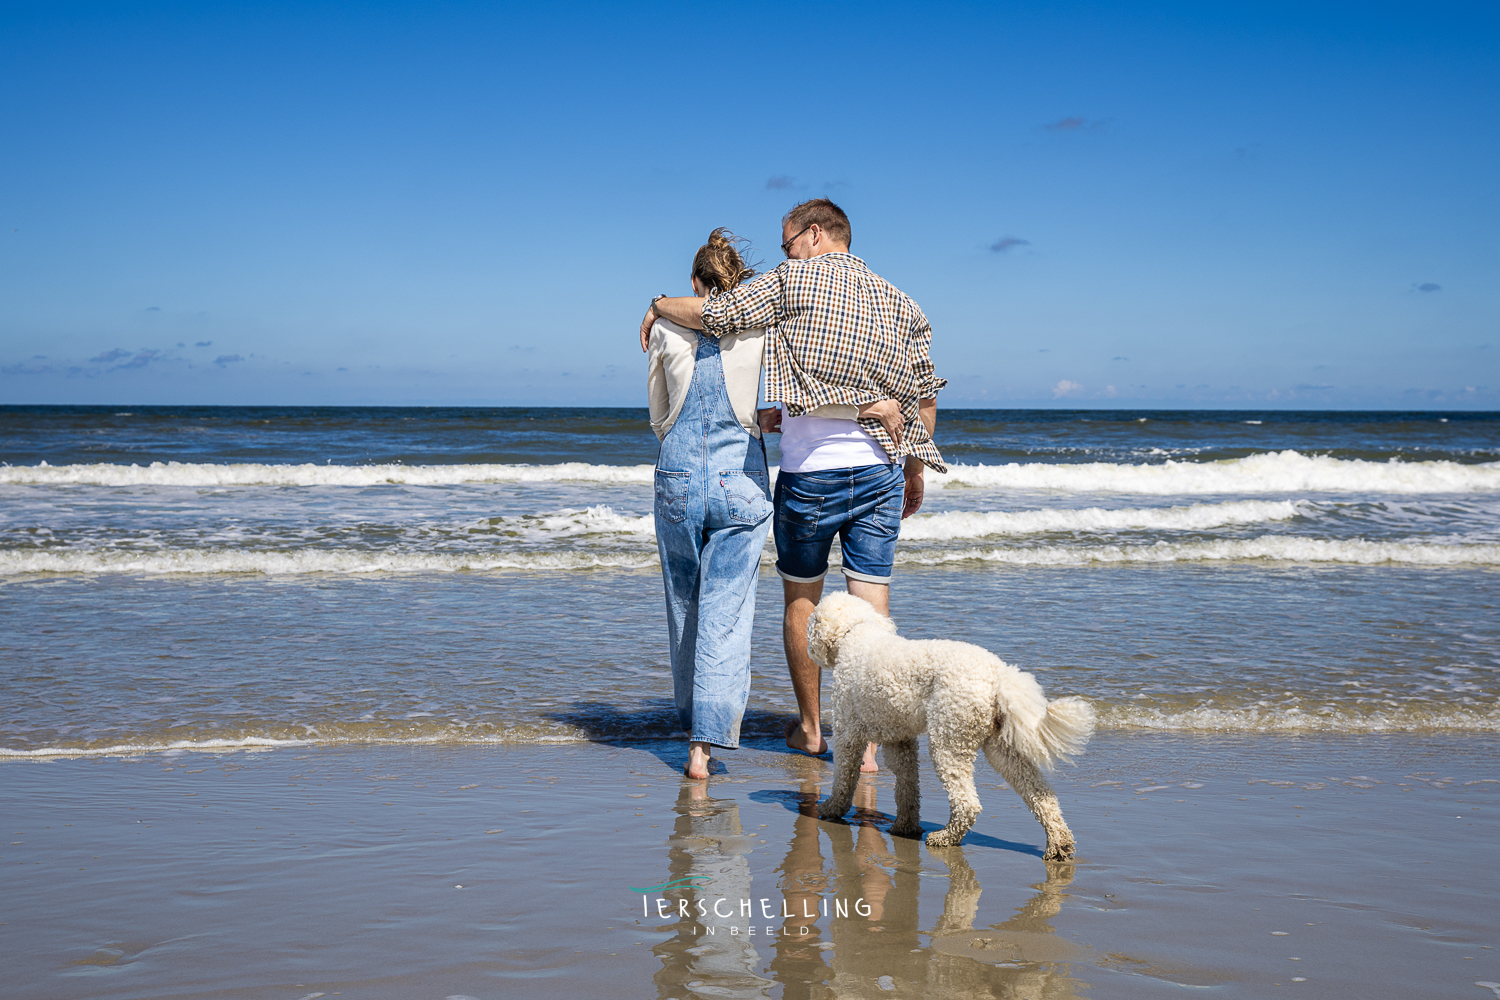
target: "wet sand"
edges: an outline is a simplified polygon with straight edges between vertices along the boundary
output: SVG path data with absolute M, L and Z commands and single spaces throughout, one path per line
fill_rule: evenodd
M 1219 737 L 1107 732 L 1055 782 L 1081 850 L 1076 865 L 1044 865 L 1041 828 L 981 762 L 983 815 L 961 848 L 936 851 L 886 834 L 894 807 L 888 773 L 866 781 L 849 824 L 818 822 L 810 806 L 829 787 L 828 763 L 780 752 L 770 740 L 726 753 L 708 784 L 680 779 L 685 743 L 341 747 L 1 761 L 4 997 L 355 998 L 623 997 L 1158 997 L 1186 987 L 1212 987 L 1224 997 L 1487 997 L 1500 977 L 1500 744 L 1491 736 Z M 924 826 L 945 822 L 946 805 L 924 758 Z

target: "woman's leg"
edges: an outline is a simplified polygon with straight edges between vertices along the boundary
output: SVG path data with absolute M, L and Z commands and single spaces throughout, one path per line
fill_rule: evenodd
M 702 530 L 701 520 L 690 517 L 677 521 L 663 517 L 659 509 L 656 519 L 656 529 L 664 586 L 669 633 L 669 645 L 675 703 L 681 728 L 690 732 L 693 727 L 693 703 L 694 673 L 699 637 L 699 621 Z
M 696 656 L 693 672 L 692 739 L 727 748 L 736 748 L 750 685 L 750 651 L 760 559 L 770 525 L 768 519 L 759 524 L 734 524 L 710 530 L 702 552 Z

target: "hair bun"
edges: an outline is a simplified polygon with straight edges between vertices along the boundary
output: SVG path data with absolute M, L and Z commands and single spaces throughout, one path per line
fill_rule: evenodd
M 747 264 L 740 251 L 740 246 L 746 246 L 746 241 L 736 236 L 726 227 L 718 227 L 709 234 L 707 242 L 695 253 L 692 275 L 705 287 L 715 292 L 728 291 L 756 274 L 754 268 Z

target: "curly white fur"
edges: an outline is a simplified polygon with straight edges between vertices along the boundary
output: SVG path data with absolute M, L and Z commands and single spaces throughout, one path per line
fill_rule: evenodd
M 920 836 L 916 736 L 928 731 L 930 756 L 950 800 L 950 822 L 926 838 L 930 847 L 956 846 L 981 812 L 973 776 L 973 763 L 979 750 L 1027 804 L 1047 832 L 1046 861 L 1071 859 L 1076 844 L 1042 771 L 1083 751 L 1094 729 L 1095 710 L 1082 698 L 1070 697 L 1048 702 L 1037 679 L 978 646 L 950 640 L 913 641 L 898 637 L 894 623 L 860 598 L 838 592 L 822 599 L 808 623 L 808 651 L 816 663 L 832 670 L 835 778 L 832 792 L 818 813 L 826 820 L 842 816 L 850 806 L 865 743 L 880 742 L 896 779 L 897 815 L 893 834 Z

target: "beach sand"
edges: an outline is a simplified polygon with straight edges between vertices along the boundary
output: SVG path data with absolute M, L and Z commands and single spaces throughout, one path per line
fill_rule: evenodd
M 680 779 L 684 742 L 353 746 L 1 762 L 4 996 L 66 1000 L 89 997 L 259 998 L 724 997 L 1157 997 L 1200 986 L 1226 997 L 1486 998 L 1500 978 L 1500 752 L 1490 735 L 1206 736 L 1105 731 L 1078 762 L 1055 775 L 1065 813 L 1080 842 L 1076 865 L 1044 865 L 1041 828 L 981 761 L 983 815 L 961 848 L 936 851 L 885 834 L 894 807 L 889 773 L 865 781 L 850 824 L 818 822 L 808 806 L 829 788 L 830 764 L 782 752 L 768 739 L 726 753 L 707 784 Z M 946 805 L 924 756 L 924 826 L 945 822 Z M 675 880 L 701 887 L 637 892 Z

